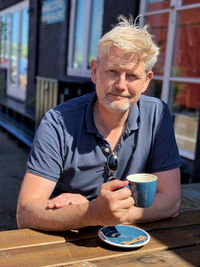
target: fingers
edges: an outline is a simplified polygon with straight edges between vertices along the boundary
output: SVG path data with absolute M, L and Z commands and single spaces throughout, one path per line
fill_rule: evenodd
M 48 204 L 48 208 L 50 209 L 59 208 L 70 205 L 71 203 L 72 205 L 72 201 L 70 199 L 68 200 L 64 199 L 56 200 L 54 198 L 54 201 L 50 201 Z
M 88 202 L 87 198 L 86 198 L 80 194 L 79 194 L 64 193 L 50 200 L 47 206 L 47 208 L 52 209 L 57 208 L 61 208 L 70 205 L 74 204 L 78 204 Z
M 123 181 L 116 179 L 114 180 L 113 180 L 109 182 L 103 184 L 102 187 L 104 190 L 115 191 L 113 190 L 119 189 L 128 185 L 129 182 L 126 180 L 127 181 Z
M 94 202 L 95 207 L 94 210 L 96 211 L 95 215 L 101 226 L 102 225 L 110 225 L 114 224 L 127 222 L 127 219 L 130 208 L 133 206 L 134 202 L 131 192 L 130 188 L 124 187 L 128 185 L 128 181 L 113 180 L 102 185 L 101 189 L 97 198 Z
M 128 183 L 128 181 L 113 180 L 113 181 L 103 184 L 101 189 L 100 191 L 103 196 L 107 196 L 108 199 L 109 197 L 111 201 L 122 200 L 127 198 L 131 196 L 132 195 L 131 191 L 129 187 L 127 187 Z
M 122 188 L 107 195 L 108 202 L 110 206 L 113 210 L 114 211 L 125 209 L 129 209 L 134 203 L 134 201 L 131 194 L 131 190 L 128 188 Z

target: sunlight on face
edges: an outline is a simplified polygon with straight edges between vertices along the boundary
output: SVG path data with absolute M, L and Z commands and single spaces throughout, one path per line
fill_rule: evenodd
M 97 61 L 93 61 L 91 65 L 92 73 L 92 79 L 96 86 L 96 90 L 98 98 L 99 103 L 106 108 L 121 111 L 123 112 L 128 110 L 132 106 L 139 100 L 140 96 L 146 89 L 152 76 L 150 71 L 148 74 L 146 74 L 144 62 L 138 60 L 136 56 L 135 57 L 131 54 L 126 54 L 120 49 L 116 47 L 111 47 L 108 54 L 101 58 Z

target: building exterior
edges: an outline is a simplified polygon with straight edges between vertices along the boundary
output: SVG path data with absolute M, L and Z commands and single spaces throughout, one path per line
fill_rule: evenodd
M 174 119 L 175 133 L 181 156 L 185 159 L 193 162 L 200 148 L 197 149 L 197 141 L 199 122 L 200 84 L 200 55 L 199 51 L 200 33 L 200 19 L 198 15 L 200 11 L 200 0 L 123 0 L 26 0 L 22 1 L 12 0 L 0 1 L 0 126 L 5 128 L 25 143 L 30 146 L 36 129 L 41 118 L 49 108 L 65 100 L 95 90 L 90 78 L 90 60 L 96 56 L 96 45 L 100 37 L 115 24 L 119 15 L 130 16 L 136 18 L 139 14 L 143 14 L 140 18 L 141 25 L 148 24 L 153 35 L 160 48 L 159 60 L 154 69 L 154 77 L 147 94 L 161 98 L 168 104 Z
M 116 19 L 119 14 L 123 14 L 127 16 L 131 14 L 135 17 L 138 13 L 139 6 L 137 2 L 133 5 L 131 0 L 125 0 L 124 2 L 112 0 L 45 0 L 41 1 L 37 0 L 9 0 L 5 1 L 1 0 L 0 5 L 0 85 L 0 105 L 1 109 L 0 118 L 0 125 L 15 135 L 22 141 L 30 146 L 32 141 L 35 130 L 41 118 L 47 109 L 65 100 L 94 90 L 94 87 L 90 80 L 90 72 L 89 61 L 95 56 L 96 50 L 96 45 L 101 35 L 106 31 L 111 28 L 111 25 L 116 23 Z

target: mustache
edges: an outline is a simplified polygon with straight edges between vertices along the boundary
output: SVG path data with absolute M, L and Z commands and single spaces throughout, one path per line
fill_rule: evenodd
M 106 94 L 112 94 L 116 95 L 120 97 L 132 98 L 133 96 L 130 94 L 126 94 L 128 93 L 124 94 L 120 92 L 120 91 L 116 89 L 111 88 L 107 90 L 109 91 L 106 92 Z

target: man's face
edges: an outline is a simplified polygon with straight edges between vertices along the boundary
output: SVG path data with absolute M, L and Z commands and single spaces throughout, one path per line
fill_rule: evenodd
M 122 50 L 116 47 L 111 47 L 108 54 L 99 59 L 98 62 L 94 59 L 91 63 L 91 76 L 92 80 L 96 85 L 96 90 L 98 98 L 99 104 L 108 109 L 118 110 L 123 112 L 127 110 L 136 103 L 139 99 L 141 94 L 146 90 L 149 83 L 153 75 L 153 72 L 146 73 L 145 66 L 143 61 L 139 61 L 133 57 L 129 54 L 125 54 Z

